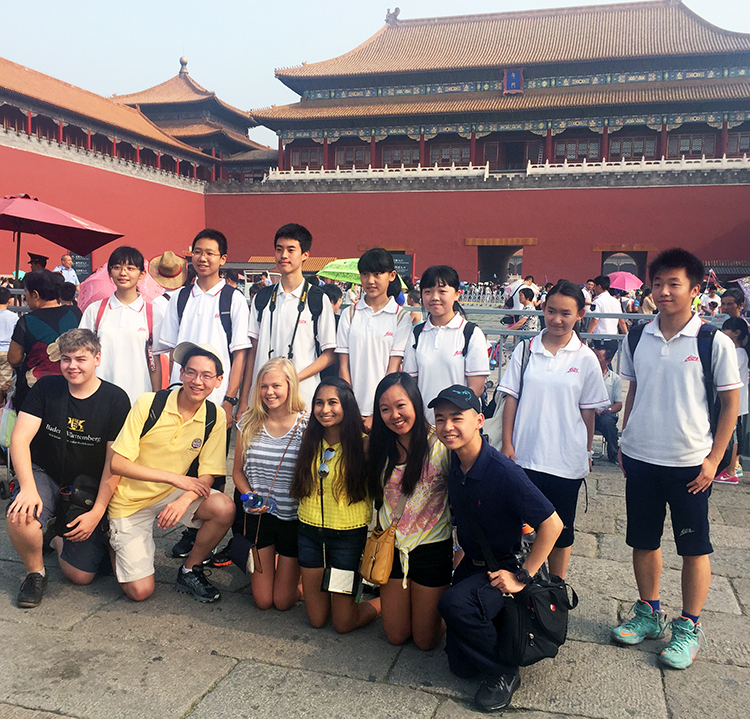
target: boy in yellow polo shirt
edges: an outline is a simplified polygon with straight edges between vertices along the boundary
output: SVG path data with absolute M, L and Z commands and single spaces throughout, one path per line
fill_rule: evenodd
M 235 513 L 234 504 L 228 496 L 211 488 L 213 477 L 226 474 L 226 421 L 223 409 L 207 403 L 207 398 L 222 382 L 223 369 L 219 354 L 212 346 L 183 342 L 173 350 L 174 361 L 180 365 L 181 388 L 170 392 L 160 413 L 156 412 L 158 394 L 146 393 L 138 398 L 113 446 L 112 468 L 121 478 L 109 504 L 110 542 L 115 554 L 115 570 L 118 581 L 128 597 L 136 601 L 146 600 L 154 591 L 154 543 L 152 530 L 154 518 L 163 530 L 179 523 L 198 530 L 194 547 L 178 572 L 175 588 L 205 603 L 220 599 L 220 593 L 204 576 L 202 563 L 231 526 Z M 186 476 L 191 464 L 197 457 L 198 477 Z

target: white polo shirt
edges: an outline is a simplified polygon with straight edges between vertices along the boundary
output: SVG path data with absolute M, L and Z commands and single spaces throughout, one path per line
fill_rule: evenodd
M 692 467 L 700 465 L 710 452 L 713 445 L 702 366 L 698 353 L 697 335 L 702 323 L 698 315 L 694 313 L 689 322 L 667 342 L 659 327 L 659 315 L 645 326 L 633 359 L 627 339 L 623 344 L 621 374 L 625 379 L 638 382 L 632 409 L 622 436 L 621 447 L 623 453 L 635 459 L 652 464 L 673 467 Z M 734 344 L 722 332 L 716 331 L 712 348 L 712 366 L 715 388 L 720 392 L 741 387 Z
M 254 299 L 250 312 L 249 335 L 257 349 L 253 375 L 253 385 L 261 367 L 271 358 L 288 357 L 289 345 L 296 325 L 298 325 L 294 341 L 292 362 L 298 372 L 312 364 L 317 358 L 314 333 L 314 322 L 307 301 L 301 314 L 297 311 L 304 285 L 304 281 L 288 295 L 279 282 L 275 311 L 271 313 L 269 304 L 263 309 L 261 324 L 258 323 L 258 314 Z M 318 319 L 318 340 L 321 352 L 327 349 L 336 349 L 336 329 L 334 315 L 329 299 L 324 295 L 321 315 Z M 319 373 L 300 382 L 300 391 L 307 408 L 311 409 L 312 398 L 320 380 Z M 270 336 L 272 315 L 273 314 L 273 337 Z
M 441 390 L 455 384 L 467 385 L 466 378 L 472 376 L 488 376 L 490 373 L 486 337 L 477 325 L 469 341 L 466 357 L 463 356 L 464 342 L 463 330 L 466 320 L 457 313 L 447 325 L 440 327 L 432 325 L 430 318 L 426 320 L 415 351 L 413 331 L 408 338 L 404 359 L 403 371 L 418 379 L 418 386 L 423 399 L 426 417 L 430 423 L 434 425 L 434 411 L 427 407 L 428 403 L 438 395 Z
M 240 292 L 233 292 L 230 310 L 232 330 L 231 343 L 227 346 L 227 337 L 220 319 L 219 308 L 220 293 L 225 284 L 225 280 L 221 280 L 206 292 L 202 291 L 197 283 L 193 285 L 184 310 L 182 321 L 178 322 L 178 313 L 177 308 L 179 292 L 174 293 L 170 299 L 161 329 L 158 348 L 163 351 L 169 351 L 185 340 L 196 344 L 209 343 L 219 352 L 224 371 L 222 384 L 207 398 L 221 406 L 226 394 L 230 371 L 230 352 L 249 348 L 251 344 L 248 338 L 248 305 Z M 175 362 L 170 382 L 179 382 L 180 365 Z
M 608 407 L 610 402 L 596 355 L 574 333 L 566 346 L 561 348 L 553 356 L 544 346 L 541 339 L 546 330 L 531 339 L 530 354 L 514 424 L 513 439 L 516 463 L 525 468 L 568 479 L 581 479 L 589 473 L 586 426 L 581 415 L 581 410 Z M 518 399 L 522 364 L 523 344 L 518 343 L 497 389 Z
M 372 416 L 375 391 L 378 384 L 387 373 L 388 364 L 390 357 L 403 357 L 412 329 L 410 310 L 400 308 L 392 296 L 385 306 L 376 312 L 362 299 L 341 314 L 337 334 L 337 344 L 336 353 L 349 355 L 349 366 L 353 388 L 362 416 Z
M 597 314 L 602 313 L 620 313 L 623 311 L 620 302 L 607 291 L 605 291 L 594 298 L 591 305 L 590 314 L 594 316 L 588 319 L 595 319 Z M 597 324 L 593 331 L 593 334 L 618 334 L 618 324 L 619 320 L 616 318 L 598 318 Z
M 96 320 L 101 304 L 106 301 L 107 305 L 98 329 L 98 336 L 102 346 L 101 363 L 96 369 L 97 377 L 115 384 L 126 392 L 132 405 L 141 394 L 153 391 L 151 382 L 146 350 L 149 333 L 146 311 L 146 303 L 140 295 L 130 305 L 124 305 L 114 295 L 107 300 L 100 300 L 92 303 L 86 309 L 79 324 L 80 328 L 95 331 Z M 153 304 L 153 334 L 155 345 L 163 318 L 162 309 Z

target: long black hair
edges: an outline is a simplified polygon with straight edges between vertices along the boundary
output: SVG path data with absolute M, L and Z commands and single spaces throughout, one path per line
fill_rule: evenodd
M 383 248 L 372 248 L 364 252 L 359 259 L 357 267 L 360 273 L 389 273 L 395 271 L 395 264 L 392 255 L 388 251 Z M 398 273 L 396 276 L 389 284 L 387 291 L 387 296 L 397 298 L 401 290 L 401 285 Z
M 420 278 L 420 294 L 426 289 L 438 286 L 450 286 L 460 293 L 460 279 L 457 271 L 453 267 L 446 265 L 437 265 L 427 268 Z M 453 310 L 465 317 L 465 312 L 457 300 L 453 306 Z
M 325 429 L 316 418 L 314 411 L 316 401 L 322 387 L 335 387 L 343 412 L 343 420 L 341 424 L 341 465 L 343 473 L 343 487 L 348 502 L 352 504 L 365 500 L 368 495 L 367 463 L 363 444 L 364 424 L 352 388 L 346 381 L 338 377 L 325 377 L 319 384 L 313 397 L 308 427 L 303 435 L 293 478 L 290 487 L 290 495 L 298 501 L 317 492 L 319 477 L 312 474 L 312 466 L 320 460 L 322 445 Z M 334 486 L 334 496 L 338 502 L 337 490 L 341 488 Z
M 401 481 L 401 489 L 404 494 L 411 495 L 419 481 L 429 453 L 429 425 L 424 414 L 423 402 L 416 380 L 404 372 L 396 372 L 388 375 L 380 381 L 375 391 L 373 420 L 369 448 L 369 484 L 371 493 L 375 499 L 382 499 L 384 482 L 388 480 L 398 461 L 398 436 L 385 425 L 379 410 L 380 400 L 387 390 L 396 385 L 401 385 L 414 409 L 415 417 L 407 459 Z

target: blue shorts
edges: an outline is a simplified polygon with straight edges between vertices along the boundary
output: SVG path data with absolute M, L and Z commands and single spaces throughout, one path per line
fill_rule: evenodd
M 576 513 L 578 494 L 584 479 L 568 479 L 524 468 L 524 471 L 533 484 L 539 489 L 552 504 L 563 523 L 563 529 L 554 546 L 564 548 L 572 546 L 574 540 L 574 524 Z
M 643 462 L 623 455 L 623 465 L 626 475 L 626 493 L 627 523 L 626 542 L 631 548 L 652 551 L 660 548 L 666 509 L 669 504 L 675 542 L 678 556 L 701 556 L 714 552 L 709 537 L 708 502 L 712 487 L 693 495 L 687 489 L 687 485 L 699 475 L 701 467 L 663 467 Z
M 367 527 L 344 530 L 323 529 L 300 522 L 298 529 L 298 559 L 300 567 L 313 569 L 324 567 L 323 546 L 325 542 L 325 564 L 343 570 L 358 570 L 367 537 Z
M 90 573 L 95 573 L 101 569 L 103 564 L 108 564 L 109 558 L 109 544 L 106 530 L 107 522 L 106 515 L 100 524 L 92 533 L 88 539 L 80 542 L 73 542 L 63 538 L 63 547 L 60 558 L 78 570 Z M 34 464 L 32 468 L 37 491 L 42 501 L 43 505 L 40 515 L 36 518 L 44 533 L 50 525 L 56 521 L 58 514 L 67 512 L 67 505 L 60 492 L 60 487 L 44 472 Z M 20 486 L 17 480 L 12 480 L 9 506 L 20 491 Z

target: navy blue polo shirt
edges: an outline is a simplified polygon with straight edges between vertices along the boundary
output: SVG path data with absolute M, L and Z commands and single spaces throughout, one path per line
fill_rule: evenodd
M 451 452 L 451 464 L 448 479 L 449 500 L 457 526 L 459 542 L 469 559 L 480 560 L 484 558 L 471 521 L 467 514 L 469 507 L 486 537 L 498 561 L 502 561 L 518 549 L 524 521 L 535 529 L 555 511 L 553 505 L 529 479 L 521 468 L 483 440 L 482 448 L 478 457 L 465 476 L 461 470 L 460 462 L 455 452 Z

